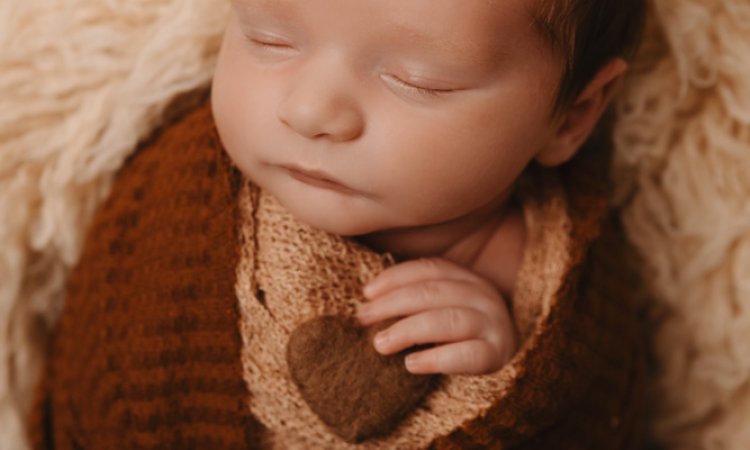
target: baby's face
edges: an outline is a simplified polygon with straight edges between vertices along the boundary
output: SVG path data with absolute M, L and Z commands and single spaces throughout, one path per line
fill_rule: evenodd
M 274 196 L 301 221 L 339 235 L 360 235 L 379 230 L 435 224 L 464 216 L 505 200 L 519 173 L 556 133 L 549 115 L 561 68 L 532 24 L 528 0 L 235 0 L 213 84 L 213 108 L 220 135 L 230 157 L 251 180 Z M 287 166 L 319 171 L 349 187 L 348 191 L 319 187 L 291 174 Z

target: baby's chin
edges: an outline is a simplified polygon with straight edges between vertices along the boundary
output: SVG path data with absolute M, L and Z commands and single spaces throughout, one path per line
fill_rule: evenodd
M 370 200 L 362 198 L 348 198 L 342 201 L 337 205 L 332 201 L 317 201 L 292 195 L 288 198 L 283 195 L 275 196 L 286 210 L 298 221 L 316 229 L 332 234 L 349 237 L 371 233 L 378 230 L 377 220 L 370 209 L 375 205 L 365 205 Z
M 296 220 L 309 226 L 327 233 L 347 237 L 352 237 L 371 233 L 378 230 L 368 224 L 359 223 L 351 217 L 351 214 L 343 214 L 339 215 L 333 214 L 327 214 L 322 216 L 318 214 L 293 214 Z

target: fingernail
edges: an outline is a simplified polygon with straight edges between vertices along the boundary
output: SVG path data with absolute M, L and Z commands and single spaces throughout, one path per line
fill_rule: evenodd
M 416 370 L 419 366 L 419 357 L 416 356 L 412 354 L 406 356 L 405 361 L 405 365 L 407 369 L 408 370 L 413 371 L 411 370 Z
M 374 295 L 376 291 L 375 287 L 376 287 L 374 283 L 372 283 L 372 282 L 363 287 L 363 292 L 364 296 L 370 298 Z
M 358 306 L 356 314 L 357 318 L 361 320 L 369 318 L 371 314 L 371 307 L 367 304 L 363 304 Z
M 383 351 L 384 347 L 388 340 L 388 336 L 386 332 L 380 332 L 375 335 L 374 341 L 374 345 L 378 351 Z

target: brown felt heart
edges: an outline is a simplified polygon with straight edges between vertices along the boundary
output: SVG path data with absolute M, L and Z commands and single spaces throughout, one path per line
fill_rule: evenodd
M 361 327 L 355 319 L 336 316 L 320 316 L 298 326 L 292 333 L 287 346 L 287 361 L 292 378 L 308 405 L 333 432 L 348 442 L 361 442 L 372 437 L 389 433 L 437 384 L 438 376 L 413 375 L 404 368 L 405 352 L 386 356 L 377 353 L 372 346 L 372 338 L 376 332 L 391 324 L 385 323 L 366 328 Z

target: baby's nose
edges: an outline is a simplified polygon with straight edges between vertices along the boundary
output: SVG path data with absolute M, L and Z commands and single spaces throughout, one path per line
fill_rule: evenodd
M 363 133 L 365 124 L 363 114 L 357 101 L 356 88 L 353 81 L 346 79 L 343 68 L 338 70 L 330 65 L 324 66 L 319 65 L 317 71 L 315 67 L 300 73 L 278 105 L 277 114 L 280 121 L 301 135 L 311 139 L 323 138 L 337 142 L 341 142 L 355 139 Z
M 341 142 L 355 139 L 363 133 L 364 123 L 360 112 L 355 107 L 328 99 L 323 95 L 303 96 L 298 94 L 289 96 L 280 103 L 277 113 L 280 121 L 301 135 L 310 139 L 325 138 L 337 142 Z

